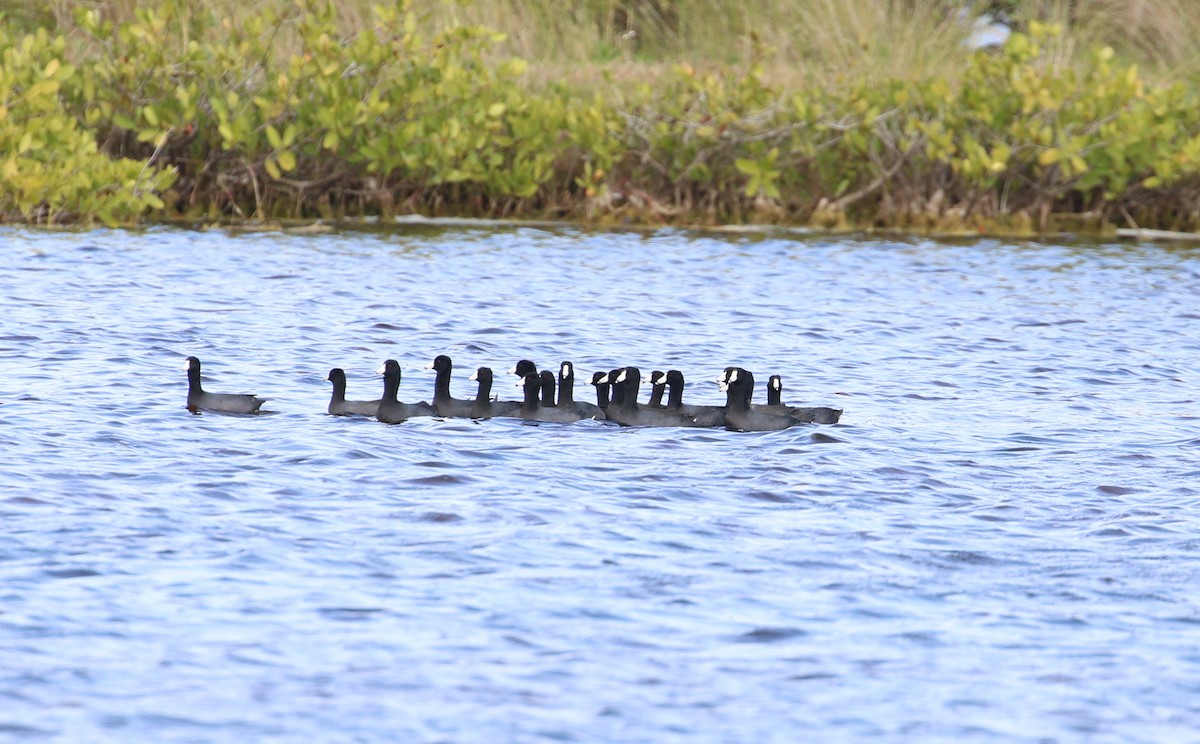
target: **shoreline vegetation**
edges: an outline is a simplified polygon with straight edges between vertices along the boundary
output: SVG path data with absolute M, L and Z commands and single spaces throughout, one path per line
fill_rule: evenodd
M 1183 0 L 1093 3 L 1091 15 L 1070 3 L 974 3 L 939 0 L 865 0 L 850 10 L 832 0 L 764 0 L 748 5 L 728 0 L 598 0 L 333 2 L 321 0 L 170 0 L 143 6 L 134 0 L 58 0 L 39 12 L 0 2 L 0 221 L 42 224 L 306 220 L 405 216 L 572 220 L 595 224 L 707 226 L 749 224 L 963 234 L 1115 233 L 1119 230 L 1200 231 L 1200 23 Z M 1012 30 L 1001 45 L 972 49 L 972 35 L 995 14 Z M 1141 8 L 1137 22 L 1118 13 L 1127 4 Z

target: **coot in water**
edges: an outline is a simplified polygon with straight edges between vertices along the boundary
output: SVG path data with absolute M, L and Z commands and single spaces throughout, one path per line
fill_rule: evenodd
M 493 383 L 493 371 L 487 367 L 481 367 L 467 379 L 478 382 L 478 391 L 471 410 L 471 417 L 476 418 L 484 418 L 502 416 L 518 416 L 522 403 L 514 401 L 491 400 L 491 391 Z
M 475 401 L 452 398 L 450 391 L 450 381 L 452 369 L 452 361 L 447 355 L 438 355 L 426 368 L 436 370 L 435 391 L 432 404 L 438 415 L 444 417 L 472 417 L 471 410 Z
M 827 407 L 810 407 L 794 406 L 781 402 L 782 384 L 780 375 L 773 375 L 768 379 L 767 394 L 767 404 L 763 406 L 755 406 L 756 410 L 793 416 L 807 422 L 826 424 L 838 423 L 843 410 Z
M 578 409 L 570 408 L 546 407 L 541 405 L 541 396 L 543 385 L 542 376 L 534 372 L 525 376 L 522 382 L 524 401 L 519 412 L 521 418 L 532 421 L 557 422 L 567 423 L 577 421 L 585 417 Z
M 663 375 L 665 384 L 669 388 L 668 399 L 665 409 L 679 412 L 694 417 L 700 426 L 723 426 L 725 422 L 726 410 L 724 406 L 701 405 L 691 405 L 683 404 L 682 397 L 685 381 L 682 373 L 678 370 L 670 370 Z
M 556 379 L 554 374 L 548 370 L 543 370 L 540 374 L 541 389 L 540 394 L 541 398 L 540 403 L 541 407 L 556 407 Z
M 350 401 L 345 398 L 347 383 L 345 372 L 340 368 L 332 368 L 324 379 L 332 383 L 333 389 L 331 399 L 327 410 L 330 415 L 360 415 L 374 417 L 377 413 L 380 400 L 366 401 Z
M 187 398 L 187 408 L 194 412 L 201 409 L 219 412 L 247 414 L 259 412 L 259 408 L 266 401 L 253 395 L 247 394 L 226 394 L 205 392 L 201 385 L 201 363 L 197 357 L 189 356 L 185 362 L 184 368 L 187 372 L 189 386 Z
M 754 383 L 753 374 L 743 368 L 736 368 L 729 372 L 723 385 L 727 395 L 725 423 L 727 429 L 737 431 L 765 431 L 780 430 L 806 423 L 792 416 L 778 415 L 752 410 L 749 404 L 749 399 Z
M 644 381 L 650 382 L 651 388 L 651 392 L 650 397 L 645 407 L 654 408 L 662 408 L 666 407 L 662 401 L 667 385 L 666 376 L 664 372 L 655 369 Z
M 398 388 L 401 380 L 401 369 L 397 360 L 387 360 L 378 371 L 384 377 L 384 391 L 375 418 L 384 423 L 399 423 L 409 418 L 420 416 L 435 416 L 437 411 L 427 402 L 405 403 L 397 401 Z
M 611 372 L 606 377 L 613 385 L 614 396 L 606 411 L 607 419 L 626 426 L 671 426 L 692 427 L 697 426 L 695 418 L 676 411 L 640 407 L 637 402 L 637 398 L 641 380 L 641 372 L 635 367 L 626 367 L 618 371 Z
M 605 413 L 599 405 L 583 401 L 575 401 L 573 393 L 574 389 L 574 367 L 571 361 L 563 361 L 560 366 L 557 408 L 575 408 L 587 417 L 592 417 L 601 420 L 605 420 Z

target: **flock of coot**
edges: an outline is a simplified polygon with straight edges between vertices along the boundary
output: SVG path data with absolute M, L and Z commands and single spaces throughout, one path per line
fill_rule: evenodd
M 468 378 L 479 385 L 474 399 L 455 399 L 450 392 L 452 361 L 442 354 L 426 367 L 437 371 L 432 402 L 402 403 L 398 398 L 402 370 L 396 360 L 387 360 L 379 370 L 384 383 L 382 398 L 369 401 L 346 400 L 346 376 L 342 368 L 331 369 L 327 377 L 333 388 L 328 414 L 369 416 L 390 424 L 421 416 L 480 418 L 509 417 L 548 422 L 572 422 L 587 418 L 611 421 L 624 426 L 721 427 L 738 431 L 774 431 L 806 423 L 838 423 L 842 409 L 792 406 L 781 402 L 782 383 L 779 375 L 769 377 L 767 404 L 753 404 L 754 374 L 740 367 L 727 367 L 716 380 L 726 395 L 725 406 L 683 404 L 684 377 L 678 370 L 656 371 L 644 378 L 638 368 L 630 366 L 593 374 L 590 383 L 596 390 L 596 403 L 574 400 L 574 364 L 562 361 L 557 376 L 547 369 L 539 372 L 532 361 L 522 360 L 508 372 L 518 375 L 523 392 L 522 401 L 493 399 L 493 371 L 487 367 L 480 367 Z M 202 389 L 200 360 L 188 356 L 185 367 L 189 377 L 187 409 L 246 414 L 258 413 L 264 399 L 249 395 L 209 393 Z M 638 403 L 641 382 L 652 385 L 648 403 Z

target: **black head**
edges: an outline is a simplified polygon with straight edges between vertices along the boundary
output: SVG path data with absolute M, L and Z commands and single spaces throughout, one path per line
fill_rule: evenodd
M 326 381 L 330 381 L 336 385 L 345 385 L 346 381 L 346 376 L 344 370 L 340 368 L 332 368 L 328 373 L 325 378 Z
M 594 372 L 589 383 L 594 386 L 607 385 L 607 382 L 601 383 L 600 381 L 605 378 L 606 374 L 605 372 L 598 371 Z
M 471 381 L 478 381 L 481 385 L 485 383 L 490 386 L 493 381 L 493 371 L 488 367 L 479 367 L 468 379 Z
M 391 376 L 399 380 L 401 373 L 401 369 L 397 360 L 390 359 L 385 361 L 381 367 L 377 371 L 377 373 L 383 375 L 385 378 Z
M 685 383 L 683 374 L 678 370 L 670 370 L 665 374 L 664 379 L 665 383 L 672 386 L 682 387 Z
M 198 374 L 201 366 L 200 361 L 197 357 L 189 356 L 185 361 L 184 370 L 190 373 L 194 372 Z
M 560 366 L 559 379 L 563 381 L 569 380 L 574 381 L 574 367 L 572 362 L 568 361 L 563 361 Z
M 515 366 L 509 370 L 509 374 L 514 374 L 523 379 L 528 374 L 537 372 L 537 367 L 532 361 L 525 359 L 521 359 Z
M 452 360 L 446 355 L 438 355 L 428 367 L 438 372 L 449 371 L 452 369 Z

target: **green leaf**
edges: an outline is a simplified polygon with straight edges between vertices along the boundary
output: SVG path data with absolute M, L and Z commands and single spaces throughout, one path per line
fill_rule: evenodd
M 735 166 L 740 173 L 750 176 L 756 176 L 760 171 L 760 167 L 757 161 L 746 159 L 737 159 L 735 162 Z

